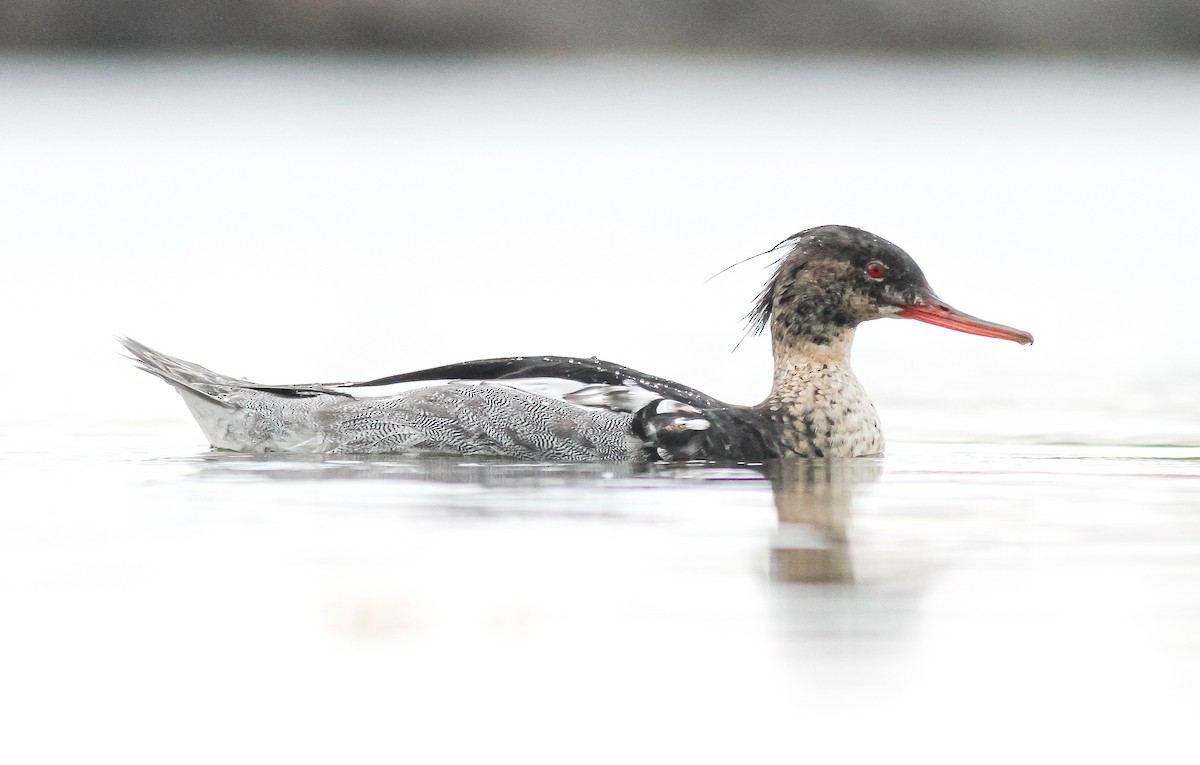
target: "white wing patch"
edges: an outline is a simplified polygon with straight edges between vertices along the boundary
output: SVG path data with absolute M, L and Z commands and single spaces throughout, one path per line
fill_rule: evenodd
M 605 408 L 618 411 L 636 412 L 657 399 L 661 399 L 662 395 L 636 386 L 595 384 L 586 386 L 563 396 L 565 400 L 579 405 Z
M 327 385 L 358 399 L 370 399 L 387 398 L 421 388 L 450 384 L 474 386 L 502 386 L 549 398 L 558 399 L 580 406 L 606 409 L 625 412 L 636 412 L 654 400 L 663 398 L 662 394 L 633 385 L 585 384 L 575 380 L 551 377 L 533 377 L 496 380 L 426 380 L 374 386 L 345 387 L 336 385 Z

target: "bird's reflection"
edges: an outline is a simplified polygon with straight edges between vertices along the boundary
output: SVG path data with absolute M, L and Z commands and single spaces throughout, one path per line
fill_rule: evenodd
M 188 459 L 198 464 L 200 478 L 224 480 L 242 478 L 290 481 L 317 480 L 385 480 L 477 485 L 482 487 L 511 488 L 584 484 L 651 474 L 654 466 L 635 462 L 544 463 L 482 457 L 468 457 L 441 455 L 392 456 L 388 455 L 258 455 L 212 450 Z
M 316 456 L 312 457 L 248 455 L 214 451 L 196 456 L 200 477 L 220 480 L 239 479 L 296 481 L 311 480 L 386 480 L 441 484 L 462 484 L 499 489 L 564 487 L 597 488 L 607 485 L 679 485 L 678 481 L 692 482 L 766 480 L 771 487 L 778 525 L 770 544 L 771 577 L 777 581 L 812 583 L 851 583 L 854 579 L 851 548 L 845 525 L 861 486 L 877 479 L 882 470 L 881 460 L 871 458 L 798 460 L 779 460 L 754 464 L 674 463 L 670 464 L 620 463 L 535 463 L 453 457 Z M 510 501 L 496 504 L 499 513 L 514 507 Z M 569 514 L 584 515 L 575 507 Z
M 817 583 L 853 583 L 853 565 L 846 523 L 855 496 L 862 484 L 876 480 L 883 469 L 878 459 L 859 458 L 855 459 L 781 460 L 763 465 L 763 474 L 771 483 L 779 525 L 771 546 L 771 578 L 783 581 Z

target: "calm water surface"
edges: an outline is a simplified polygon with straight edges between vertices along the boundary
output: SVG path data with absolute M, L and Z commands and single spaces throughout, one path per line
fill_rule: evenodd
M 1027 65 L 999 62 L 489 62 L 7 59 L 0 61 L 0 201 L 9 212 L 0 243 L 12 259 L 2 286 L 7 407 L 0 415 L 0 754 L 6 762 L 88 762 L 101 753 L 134 762 L 463 762 L 509 757 L 539 762 L 725 762 L 915 758 L 936 762 L 1196 762 L 1200 672 L 1200 373 L 1190 281 L 1168 277 L 1196 253 L 1185 233 L 1194 217 L 1200 70 L 1190 65 Z M 892 321 L 863 327 L 854 359 L 892 439 L 883 459 L 756 466 L 529 465 L 444 459 L 268 459 L 208 452 L 177 396 L 118 357 L 111 335 L 124 333 L 225 372 L 273 381 L 361 378 L 460 359 L 532 352 L 599 354 L 744 402 L 762 396 L 770 362 L 760 339 L 729 355 L 764 272 L 752 265 L 705 284 L 707 276 L 803 227 L 837 220 L 876 229 L 912 252 L 942 296 L 967 311 L 1034 331 L 1032 349 Z
M 1190 733 L 1200 696 L 1200 454 L 1196 448 L 1014 447 L 901 443 L 885 458 L 761 466 L 534 465 L 440 459 L 267 459 L 184 449 L 179 426 L 76 436 L 69 446 L 2 456 L 6 492 L 0 562 L 5 717 L 14 727 L 4 746 L 56 760 L 116 747 L 143 761 L 271 758 L 456 761 L 510 748 L 538 760 L 612 761 L 636 746 L 640 757 L 733 759 L 802 751 L 851 759 L 885 756 L 899 746 L 947 762 L 992 740 L 981 759 L 1007 759 L 1035 747 L 1047 756 L 1186 761 L 1197 751 Z

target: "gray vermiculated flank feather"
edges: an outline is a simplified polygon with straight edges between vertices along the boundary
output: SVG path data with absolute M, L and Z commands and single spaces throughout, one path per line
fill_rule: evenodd
M 410 390 L 391 397 L 356 399 L 345 395 L 307 390 L 304 396 L 281 395 L 264 386 L 237 380 L 154 350 L 129 338 L 120 340 L 144 370 L 169 382 L 179 390 L 211 443 L 220 448 L 257 452 L 372 453 L 436 452 L 562 461 L 625 460 L 635 457 L 643 445 L 630 435 L 630 413 L 578 406 L 556 398 L 541 396 L 503 385 L 449 383 Z

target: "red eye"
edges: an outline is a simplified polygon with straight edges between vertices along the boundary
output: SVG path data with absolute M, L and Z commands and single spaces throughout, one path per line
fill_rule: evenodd
M 879 261 L 872 261 L 867 264 L 865 269 L 868 277 L 873 280 L 882 280 L 885 276 L 888 269 L 886 265 Z

